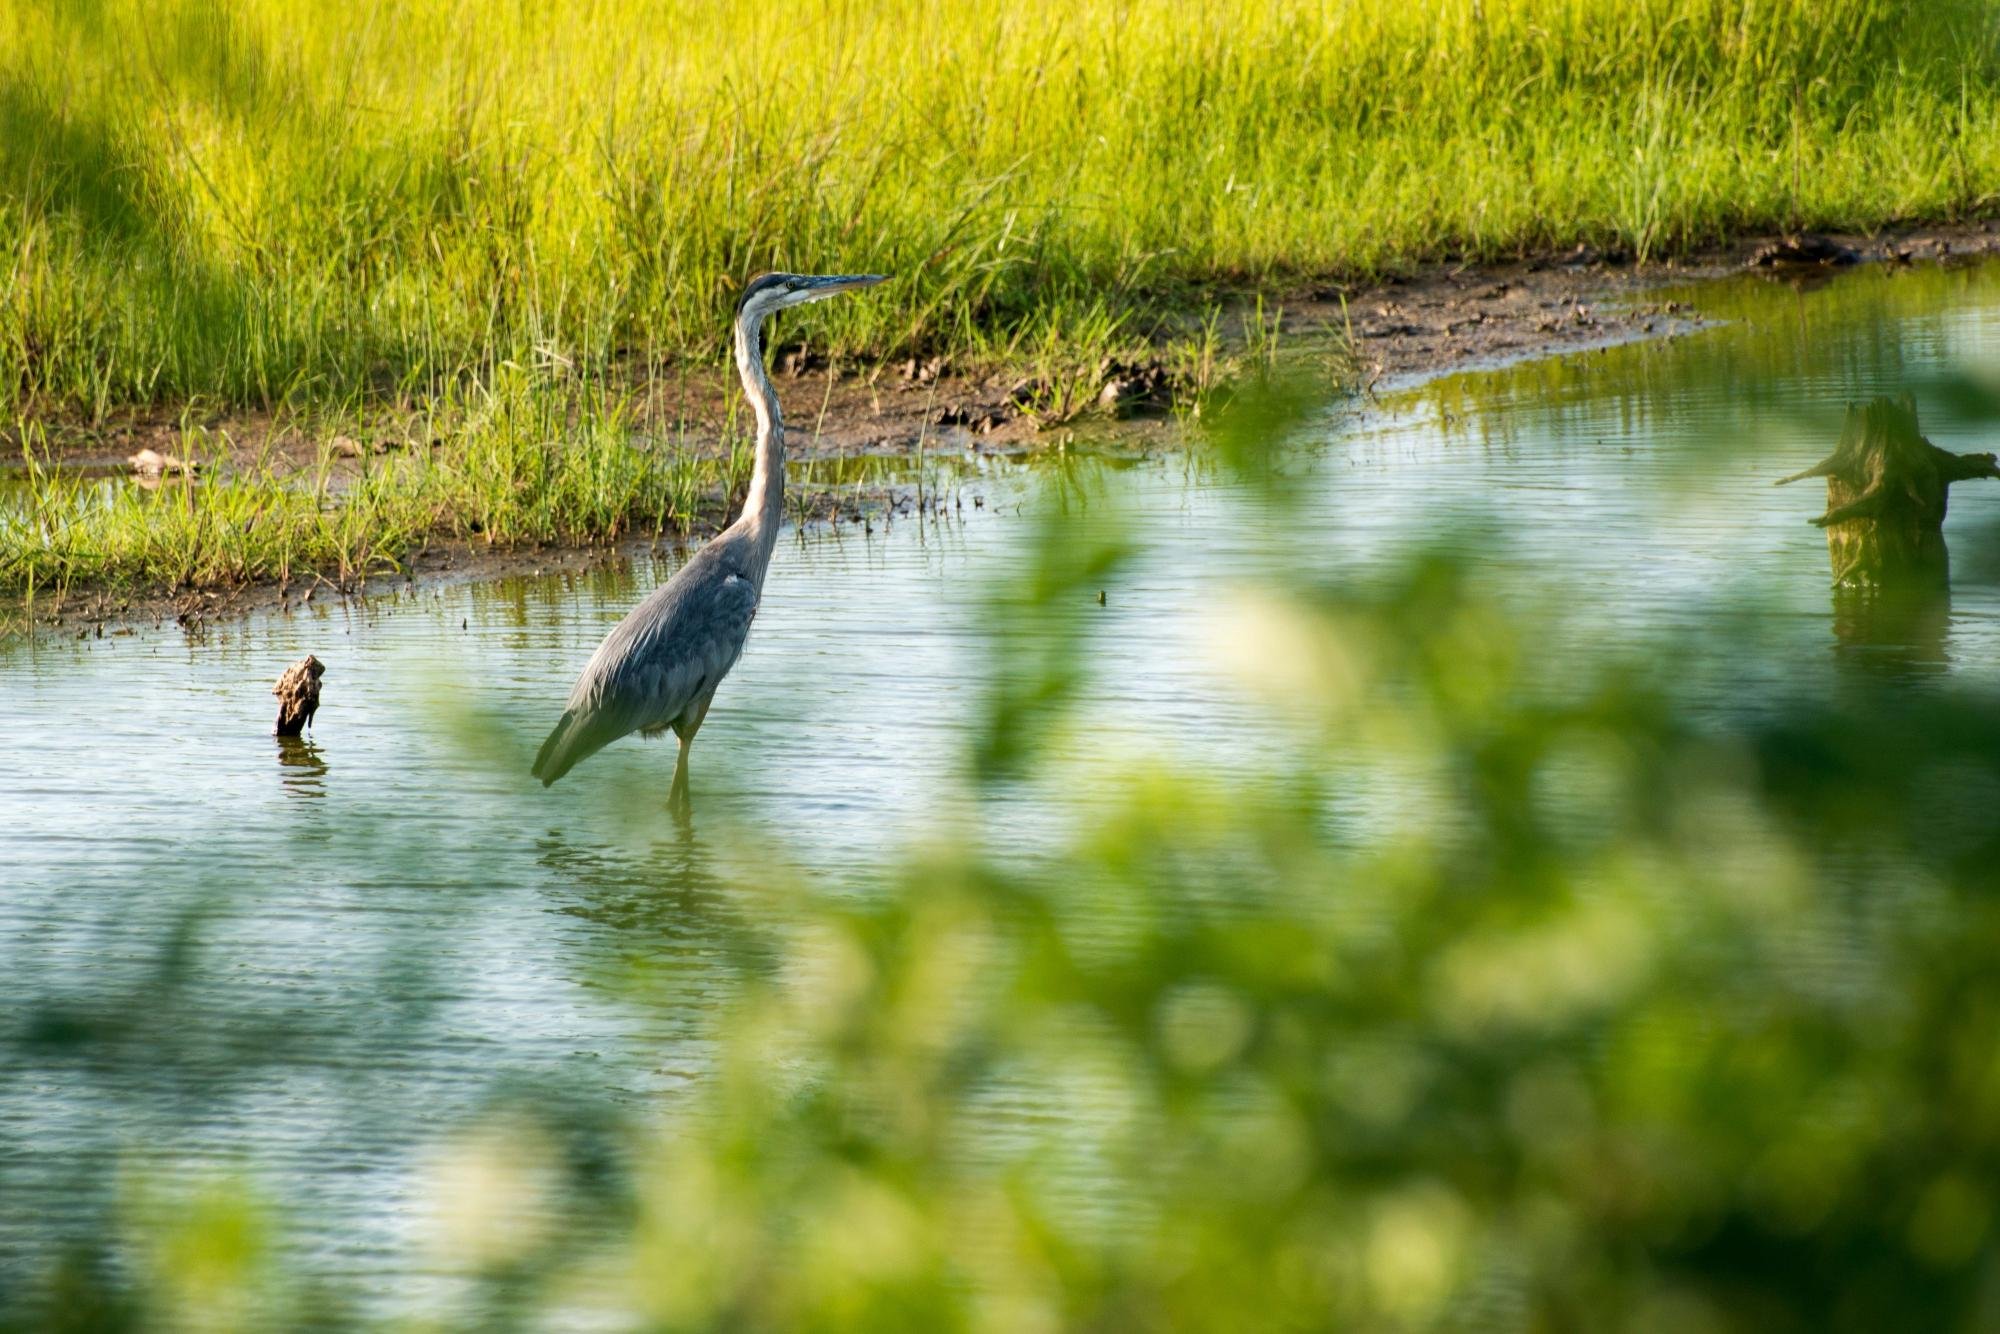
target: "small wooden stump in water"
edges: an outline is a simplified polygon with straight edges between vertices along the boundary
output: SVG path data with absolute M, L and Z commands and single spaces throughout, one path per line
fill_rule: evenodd
M 1810 522 L 1825 529 L 1835 585 L 1851 587 L 1943 586 L 1948 572 L 1948 556 L 1942 534 L 1950 483 L 1973 478 L 2000 476 L 1993 453 L 1960 455 L 1934 447 L 1918 430 L 1914 400 L 1908 394 L 1896 399 L 1880 398 L 1864 406 L 1850 406 L 1838 448 L 1822 462 L 1777 484 L 1819 476 L 1827 479 L 1827 511 Z
M 280 704 L 275 733 L 282 737 L 296 737 L 311 720 L 318 706 L 320 695 L 320 679 L 325 671 L 324 665 L 311 654 L 287 669 L 272 688 L 272 693 L 278 697 Z

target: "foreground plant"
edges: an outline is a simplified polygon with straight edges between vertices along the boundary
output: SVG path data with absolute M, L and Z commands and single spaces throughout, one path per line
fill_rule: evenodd
M 411 1169 L 427 1214 L 425 1263 L 451 1278 L 434 1307 L 376 1314 L 280 1245 L 283 1211 L 228 1181 L 141 1178 L 84 1246 L 44 1256 L 0 1311 L 109 1310 L 161 1325 L 406 1324 L 667 1329 L 1982 1329 L 1991 1323 L 2000 1185 L 2000 1071 L 1991 1042 L 2000 950 L 2000 702 L 1986 688 L 1910 690 L 1861 673 L 1834 704 L 1695 714 L 1676 695 L 1676 652 L 1583 673 L 1545 622 L 1483 597 L 1477 569 L 1428 555 L 1361 589 L 1252 570 L 1211 637 L 1245 699 L 1289 739 L 1255 771 L 1222 778 L 1146 757 L 1074 756 L 1064 733 L 1090 669 L 1094 617 L 1074 615 L 1146 536 L 1099 510 L 1050 525 L 994 597 L 986 726 L 970 739 L 964 772 L 982 811 L 1022 782 L 1093 795 L 1053 847 L 1023 852 L 1003 823 L 884 852 L 882 867 L 709 878 L 674 846 L 617 869 L 630 958 L 605 986 L 701 1054 L 689 1079 L 656 1102 L 592 1094 L 591 1080 L 496 1089 L 487 1107 L 440 1131 L 434 1160 Z M 182 982 L 207 919 L 194 913 L 162 952 L 158 993 L 99 1015 L 40 996 L 6 1055 L 28 1071 L 130 1061 L 149 1074 L 214 1060 Z M 1273 455 L 1301 404 L 1243 395 L 1208 425 L 1248 504 L 1283 507 L 1289 483 Z M 441 850 L 397 820 L 370 830 L 420 884 L 477 876 L 478 849 Z M 487 718 L 466 718 L 467 773 L 513 746 Z

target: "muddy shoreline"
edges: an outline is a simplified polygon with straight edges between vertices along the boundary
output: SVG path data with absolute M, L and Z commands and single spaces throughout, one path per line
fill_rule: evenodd
M 1433 263 L 1378 282 L 1305 286 L 1281 299 L 1280 343 L 1340 349 L 1359 390 L 1388 390 L 1447 373 L 1693 331 L 1706 323 L 1697 309 L 1650 294 L 1754 270 L 1779 281 L 1811 282 L 1851 263 L 1953 263 L 2000 253 L 2000 222 L 1906 228 L 1874 235 L 1826 234 L 1837 264 L 1769 262 L 1782 237 L 1755 236 L 1691 255 L 1643 264 L 1589 249 L 1498 263 Z M 846 371 L 817 364 L 809 348 L 774 350 L 774 380 L 786 405 L 791 458 L 808 465 L 846 459 L 1025 456 L 1082 432 L 1096 446 L 1145 451 L 1168 441 L 1174 429 L 1157 394 L 1141 394 L 1057 423 L 1023 405 L 1023 377 L 1006 373 L 960 374 L 941 361 L 892 363 Z M 555 570 L 582 571 L 699 543 L 727 519 L 719 496 L 691 532 L 580 546 L 493 547 L 473 541 L 444 541 L 421 549 L 402 570 L 343 588 L 323 578 L 149 595 L 90 590 L 32 606 L 0 604 L 0 634 L 26 630 L 92 635 L 120 625 L 179 623 L 189 628 L 252 611 L 423 585 Z M 179 453 L 179 417 L 137 417 L 93 432 L 51 429 L 49 455 L 68 466 L 122 470 L 126 456 L 142 448 Z M 273 428 L 270 419 L 239 413 L 198 423 L 246 460 L 316 467 L 323 442 Z M 720 367 L 676 383 L 674 411 L 697 448 L 718 448 L 737 387 Z M 876 516 L 910 512 L 914 487 L 812 488 L 809 522 L 873 525 Z M 1135 382 L 1147 368 L 1113 365 L 1099 370 L 1103 379 Z M 1226 352 L 1243 351 L 1240 333 Z

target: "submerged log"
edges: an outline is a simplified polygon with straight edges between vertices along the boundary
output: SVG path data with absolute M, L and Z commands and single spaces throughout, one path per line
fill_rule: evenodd
M 1811 468 L 1777 481 L 1779 485 L 1816 476 L 1827 479 L 1827 511 L 1810 522 L 1825 529 L 1835 585 L 1846 587 L 1944 585 L 1948 572 L 1948 556 L 1942 534 L 1950 483 L 1980 477 L 2000 477 L 1993 453 L 1959 455 L 1937 448 L 1919 433 L 1914 399 L 1905 395 L 1849 407 L 1840 442 L 1834 453 Z
M 272 688 L 272 692 L 280 701 L 275 733 L 281 737 L 296 737 L 311 720 L 319 704 L 320 680 L 326 669 L 315 656 L 309 655 L 287 669 Z

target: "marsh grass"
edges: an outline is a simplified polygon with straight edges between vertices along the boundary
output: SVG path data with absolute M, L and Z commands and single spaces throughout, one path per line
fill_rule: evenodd
M 192 428 L 181 436 L 201 475 L 146 488 L 41 461 L 39 426 L 21 426 L 25 463 L 19 500 L 0 507 L 0 590 L 28 599 L 102 586 L 171 591 L 323 577 L 343 585 L 403 567 L 412 552 L 438 539 L 499 544 L 614 541 L 639 533 L 686 532 L 716 510 L 747 476 L 741 445 L 721 453 L 690 449 L 682 438 L 640 428 L 632 400 L 595 387 L 561 390 L 528 373 L 503 368 L 490 388 L 442 396 L 409 425 L 399 448 L 364 456 L 348 468 L 324 445 L 316 465 L 301 474 L 275 459 L 232 461 L 229 441 Z
M 920 349 L 1014 362 L 1114 327 L 1141 336 L 1220 289 L 1272 289 L 1305 275 L 1366 274 L 1441 254 L 1488 257 L 1585 240 L 1652 256 L 1756 227 L 1871 225 L 1987 210 L 2000 177 L 1995 32 L 1988 7 L 1968 0 L 1506 0 L 1002 3 L 764 6 L 630 0 L 548 8 L 406 0 L 345 10 L 288 0 L 63 0 L 0 7 L 0 402 L 88 415 L 200 395 L 234 405 L 426 394 L 505 364 L 573 372 L 719 355 L 718 332 L 744 274 L 765 267 L 890 271 L 895 287 L 814 314 L 834 352 L 874 356 Z
M 33 431 L 104 422 L 130 410 L 247 409 L 320 425 L 387 413 L 428 422 L 453 445 L 379 463 L 354 487 L 294 486 L 266 467 L 155 494 L 122 493 L 31 470 L 31 504 L 0 519 L 0 587 L 16 592 L 106 582 L 196 585 L 381 569 L 432 536 L 571 541 L 688 526 L 706 496 L 732 488 L 748 464 L 740 442 L 700 458 L 631 410 L 660 377 L 714 364 L 742 277 L 761 268 L 890 272 L 894 285 L 810 315 L 814 351 L 847 364 L 914 353 L 1028 373 L 1030 416 L 1060 424 L 1092 409 L 1095 366 L 1146 344 L 1178 369 L 1175 412 L 1191 416 L 1225 371 L 1215 301 L 1447 256 L 1488 258 L 1588 241 L 1651 257 L 1760 227 L 1850 227 L 1987 212 L 2000 185 L 2000 45 L 1989 8 L 1972 0 L 1283 0 L 1259 6 L 1169 0 L 790 6 L 615 0 L 550 8 L 407 0 L 345 9 L 285 0 L 62 0 L 0 3 L 0 413 Z M 1269 359 L 1273 329 L 1260 303 L 1242 330 L 1252 361 Z

